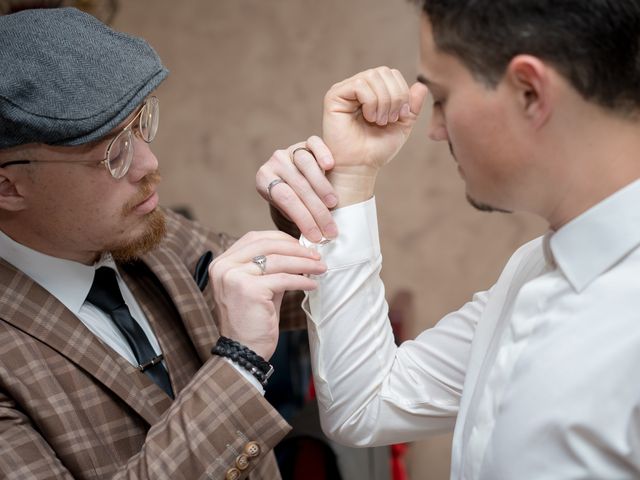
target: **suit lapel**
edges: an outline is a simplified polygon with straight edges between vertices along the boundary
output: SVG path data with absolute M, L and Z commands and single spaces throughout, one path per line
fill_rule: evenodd
M 202 363 L 206 362 L 211 356 L 210 350 L 217 340 L 219 335 L 213 315 L 202 293 L 197 286 L 191 275 L 180 258 L 174 253 L 168 249 L 157 249 L 141 258 L 157 278 L 173 301 L 182 321 Z M 162 344 L 163 339 L 162 331 L 153 329 L 161 335 L 158 335 Z M 166 344 L 171 339 L 164 338 Z
M 169 374 L 173 390 L 176 395 L 185 387 L 202 364 L 190 339 L 180 315 L 169 294 L 162 284 L 146 265 L 140 261 L 135 263 L 121 266 L 120 271 L 132 293 L 137 300 L 152 328 L 160 345 Z
M 2 287 L 0 294 L 0 318 L 35 339 L 45 344 L 75 364 L 81 370 L 92 376 L 107 387 L 140 415 L 150 424 L 156 423 L 171 401 L 148 377 L 140 372 L 119 355 L 100 341 L 79 319 L 54 297 L 29 277 L 0 259 L 0 283 Z

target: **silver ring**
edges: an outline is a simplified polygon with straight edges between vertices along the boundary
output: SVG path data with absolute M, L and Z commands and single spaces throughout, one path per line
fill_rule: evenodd
M 308 152 L 311 156 L 315 158 L 312 151 L 308 148 L 303 146 L 299 147 L 298 147 L 293 150 L 290 157 L 292 162 L 294 162 L 296 152 L 302 150 Z
M 262 255 L 258 255 L 258 256 L 253 257 L 251 261 L 259 267 L 261 271 L 262 276 L 266 273 L 266 256 Z
M 267 192 L 269 200 L 269 201 L 273 201 L 273 199 L 271 195 L 271 192 L 272 188 L 280 183 L 287 183 L 282 179 L 280 178 L 276 178 L 269 183 L 267 187 Z

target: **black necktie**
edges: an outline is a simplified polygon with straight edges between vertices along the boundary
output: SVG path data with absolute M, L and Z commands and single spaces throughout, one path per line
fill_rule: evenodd
M 173 393 L 168 374 L 162 363 L 162 355 L 157 355 L 144 332 L 138 323 L 132 316 L 123 298 L 118 285 L 115 272 L 111 267 L 101 267 L 96 270 L 92 286 L 87 297 L 87 301 L 109 314 L 115 324 L 124 336 L 132 350 L 139 365 L 139 369 L 145 373 L 173 399 Z

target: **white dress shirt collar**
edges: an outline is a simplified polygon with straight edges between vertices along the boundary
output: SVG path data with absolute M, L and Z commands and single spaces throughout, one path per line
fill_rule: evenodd
M 107 265 L 118 271 L 110 254 L 105 254 L 95 265 L 89 266 L 73 261 L 50 256 L 27 247 L 15 241 L 0 230 L 0 257 L 30 277 L 55 297 L 69 310 L 77 316 L 85 300 L 93 281 L 95 270 L 98 266 Z
M 617 263 L 640 244 L 640 180 L 636 180 L 577 217 L 550 236 L 550 246 L 555 262 L 577 292 L 581 292 L 596 278 Z

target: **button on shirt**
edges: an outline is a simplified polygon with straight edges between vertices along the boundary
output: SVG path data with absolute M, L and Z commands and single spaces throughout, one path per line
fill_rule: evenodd
M 337 210 L 334 214 L 340 233 L 337 241 L 318 247 L 329 270 L 317 278 L 320 288 L 308 294 L 304 306 L 308 313 L 314 378 L 325 429 L 340 441 L 361 446 L 418 440 L 430 433 L 454 429 L 451 479 L 496 479 L 640 478 L 640 243 L 640 180 L 613 194 L 557 231 L 532 241 L 515 252 L 494 285 L 414 339 L 395 347 L 380 275 L 381 260 L 374 200 Z

